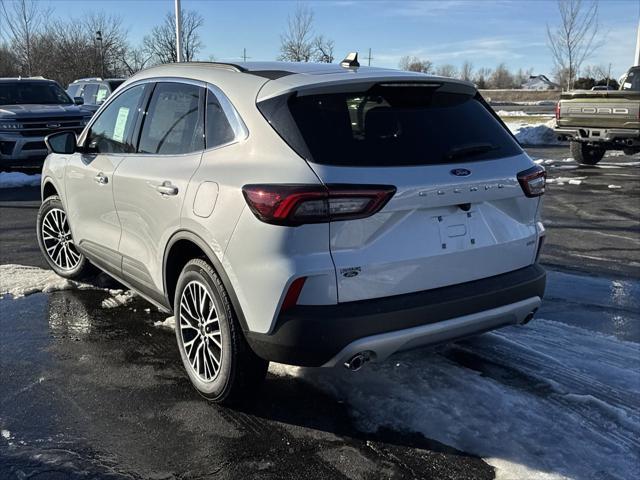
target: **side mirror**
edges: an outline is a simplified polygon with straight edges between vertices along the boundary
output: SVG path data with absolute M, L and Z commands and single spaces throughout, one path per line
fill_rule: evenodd
M 75 106 L 76 105 L 83 105 L 84 103 L 84 99 L 81 97 L 77 97 L 77 96 L 73 98 Z
M 76 133 L 67 131 L 65 132 L 60 132 L 49 135 L 45 137 L 45 143 L 49 152 L 49 153 L 66 154 L 72 154 L 76 151 L 77 145 Z

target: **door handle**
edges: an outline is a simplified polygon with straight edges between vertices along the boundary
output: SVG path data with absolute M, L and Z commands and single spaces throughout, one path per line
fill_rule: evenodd
M 157 191 L 163 195 L 174 196 L 178 194 L 178 187 L 173 185 L 172 185 L 170 181 L 165 181 L 160 185 L 158 185 L 155 187 Z
M 108 177 L 101 172 L 94 177 L 94 181 L 95 181 L 100 184 L 103 185 L 108 183 Z

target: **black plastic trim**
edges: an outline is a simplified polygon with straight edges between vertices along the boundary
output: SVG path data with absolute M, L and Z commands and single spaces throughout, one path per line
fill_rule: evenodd
M 515 271 L 488 278 L 451 286 L 425 291 L 389 297 L 331 305 L 313 306 L 296 306 L 280 315 L 271 334 L 245 332 L 247 340 L 256 354 L 267 360 L 302 366 L 321 366 L 352 342 L 365 337 L 430 324 L 503 306 L 537 296 L 543 298 L 547 274 L 541 266 L 535 264 Z

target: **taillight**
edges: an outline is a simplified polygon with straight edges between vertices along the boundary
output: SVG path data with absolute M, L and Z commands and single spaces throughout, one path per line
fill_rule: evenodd
M 559 101 L 556 105 L 555 110 L 555 116 L 556 120 L 560 120 L 561 114 L 561 106 Z
M 530 198 L 541 196 L 545 192 L 546 180 L 546 170 L 540 166 L 536 165 L 536 166 L 521 172 L 516 176 L 526 196 Z
M 296 226 L 309 223 L 320 223 L 369 217 L 382 209 L 397 190 L 392 186 L 368 185 L 344 185 L 340 184 L 324 185 L 292 185 L 270 184 L 268 185 L 245 185 L 242 190 L 247 203 L 254 214 L 258 219 L 264 222 L 277 225 Z

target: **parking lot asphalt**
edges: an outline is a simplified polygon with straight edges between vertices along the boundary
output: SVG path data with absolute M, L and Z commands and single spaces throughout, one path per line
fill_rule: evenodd
M 221 408 L 204 402 L 191 387 L 180 363 L 173 332 L 153 325 L 166 318 L 138 297 L 123 307 L 105 308 L 100 305 L 110 294 L 102 290 L 69 290 L 0 300 L 0 478 L 132 478 L 175 479 L 208 478 L 391 478 L 480 479 L 494 477 L 494 468 L 480 458 L 430 438 L 413 429 L 390 425 L 371 430 L 362 428 L 363 420 L 348 399 L 326 393 L 303 379 L 271 372 L 257 399 L 237 409 Z M 638 343 L 638 307 L 623 302 L 619 309 L 595 304 L 593 281 L 622 286 L 622 292 L 637 292 L 639 274 L 640 157 L 609 156 L 597 167 L 583 168 L 569 161 L 566 147 L 527 149 L 531 156 L 546 165 L 551 180 L 543 213 L 548 235 L 541 262 L 557 272 L 578 272 L 584 277 L 557 274 L 541 315 Z M 39 189 L 0 189 L 0 264 L 19 264 L 46 268 L 34 239 Z M 538 396 L 536 383 L 518 376 L 509 377 L 496 368 L 496 360 L 474 360 L 473 342 L 443 352 L 445 361 L 471 368 L 496 382 L 518 387 Z M 512 458 L 535 469 L 541 466 L 527 457 Z

